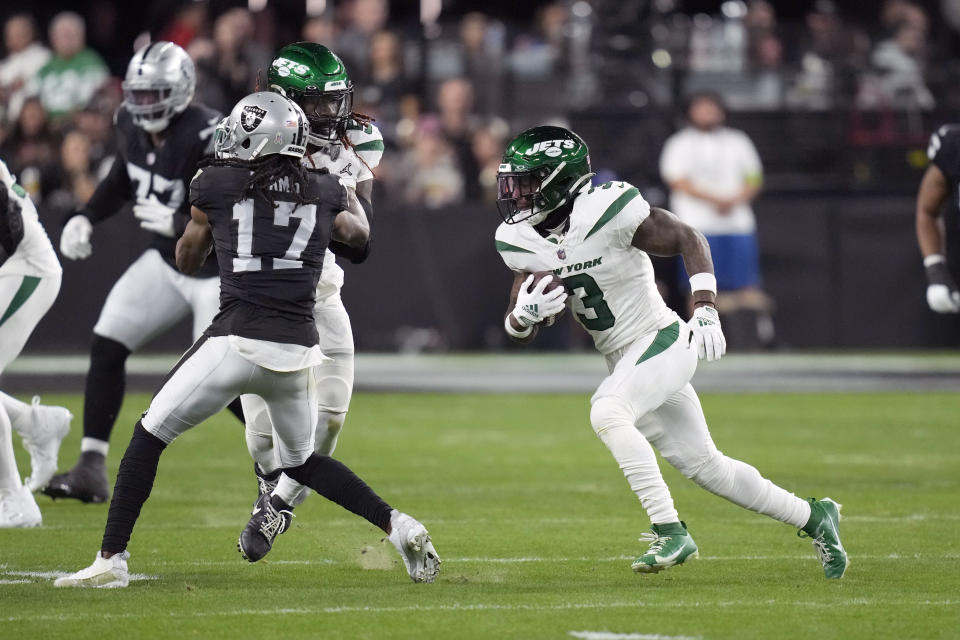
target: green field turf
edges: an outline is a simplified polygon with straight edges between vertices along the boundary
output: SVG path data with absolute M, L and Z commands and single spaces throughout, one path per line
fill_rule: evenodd
M 801 495 L 831 496 L 844 504 L 843 536 L 853 564 L 842 581 L 826 581 L 808 543 L 792 530 L 709 495 L 671 469 L 664 470 L 681 513 L 701 548 L 701 559 L 658 575 L 634 575 L 629 567 L 648 522 L 611 457 L 589 428 L 586 396 L 358 394 L 337 453 L 390 502 L 425 522 L 444 561 L 437 584 L 413 585 L 378 529 L 316 496 L 298 509 L 292 530 L 280 537 L 268 559 L 251 566 L 236 551 L 236 539 L 248 516 L 256 488 L 240 427 L 227 413 L 183 436 L 163 456 L 156 486 L 132 537 L 130 570 L 150 577 L 122 590 L 55 590 L 49 577 L 88 566 L 98 549 L 107 507 L 39 499 L 45 527 L 33 530 L 0 530 L 0 638 L 569 638 L 581 631 L 633 634 L 632 638 L 959 638 L 960 622 L 960 394 L 724 395 L 703 398 L 716 441 L 725 453 L 753 463 L 768 477 Z M 113 475 L 146 396 L 128 396 L 109 457 Z M 61 455 L 62 467 L 74 462 L 81 431 L 78 419 Z M 80 415 L 80 397 L 49 395 L 44 402 L 62 402 Z

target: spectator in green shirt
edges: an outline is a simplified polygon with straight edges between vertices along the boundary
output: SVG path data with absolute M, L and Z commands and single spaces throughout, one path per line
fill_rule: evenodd
M 56 120 L 84 108 L 108 78 L 108 70 L 101 57 L 85 45 L 85 24 L 83 18 L 74 12 L 67 11 L 56 14 L 49 27 L 49 38 L 55 55 L 38 72 L 35 82 L 35 91 L 51 118 Z

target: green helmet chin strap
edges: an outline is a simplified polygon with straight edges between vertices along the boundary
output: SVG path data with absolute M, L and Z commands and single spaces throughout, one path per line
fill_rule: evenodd
M 512 140 L 504 154 L 498 173 L 498 194 L 497 207 L 503 219 L 508 225 L 523 221 L 536 225 L 543 221 L 549 213 L 569 202 L 594 174 L 590 167 L 588 148 L 583 140 L 573 132 L 561 127 L 543 126 L 526 130 Z
M 309 141 L 313 144 L 319 146 L 342 137 L 351 117 L 353 105 L 353 87 L 342 60 L 328 48 L 317 43 L 300 42 L 285 46 L 278 51 L 268 70 L 268 85 L 271 90 L 282 94 L 298 103 L 304 111 L 310 123 Z

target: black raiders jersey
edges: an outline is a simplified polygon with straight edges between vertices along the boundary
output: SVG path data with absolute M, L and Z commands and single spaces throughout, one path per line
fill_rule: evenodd
M 930 160 L 943 174 L 947 181 L 949 190 L 949 203 L 944 212 L 948 262 L 952 273 L 960 275 L 960 124 L 947 124 L 942 126 L 931 136 L 927 152 Z
M 217 259 L 220 266 L 221 294 L 220 311 L 205 334 L 213 336 L 230 335 L 310 347 L 319 343 L 319 338 L 313 314 L 316 287 L 320 277 L 325 253 L 331 238 L 333 222 L 338 213 L 347 208 L 347 194 L 337 177 L 327 173 L 311 172 L 305 196 L 306 204 L 297 206 L 284 178 L 270 191 L 274 204 L 261 193 L 240 201 L 240 195 L 251 173 L 249 168 L 229 166 L 208 166 L 196 175 L 190 186 L 190 202 L 206 214 L 212 230 Z
M 203 105 L 191 104 L 180 114 L 174 117 L 164 131 L 162 144 L 154 148 L 149 134 L 135 125 L 129 113 L 122 106 L 115 115 L 115 128 L 118 138 L 118 153 L 108 175 L 98 186 L 94 194 L 81 212 L 94 223 L 116 214 L 128 202 L 148 202 L 156 200 L 167 206 L 176 208 L 173 238 L 151 232 L 151 247 L 156 249 L 167 262 L 175 268 L 175 246 L 189 219 L 190 206 L 187 189 L 201 159 L 212 155 L 213 132 L 221 117 L 219 113 Z M 194 277 L 214 277 L 217 273 L 217 266 L 214 259 L 209 259 Z

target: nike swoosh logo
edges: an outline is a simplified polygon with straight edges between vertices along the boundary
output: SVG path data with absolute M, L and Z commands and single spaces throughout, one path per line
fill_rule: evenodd
M 252 512 L 252 515 L 257 515 L 261 510 L 261 508 L 260 507 L 256 507 Z
M 655 555 L 655 560 L 659 563 L 667 562 L 675 560 L 680 554 L 683 550 L 683 547 L 682 547 L 676 551 L 676 552 L 669 556 L 665 556 Z

